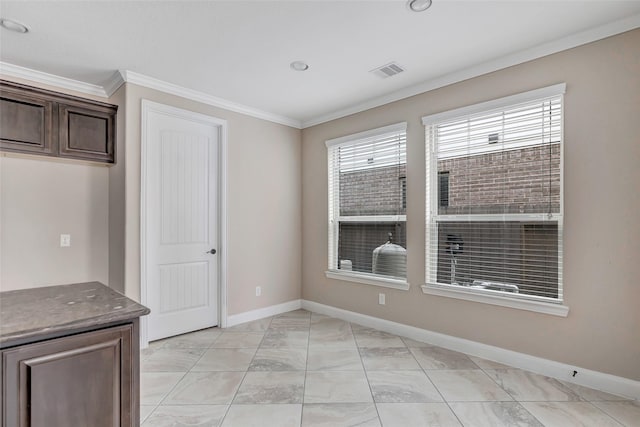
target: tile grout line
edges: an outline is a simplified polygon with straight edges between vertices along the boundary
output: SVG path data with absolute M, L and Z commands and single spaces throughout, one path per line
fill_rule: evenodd
M 263 332 L 263 336 L 258 345 L 251 360 L 247 366 L 246 370 L 244 372 L 242 379 L 239 384 L 232 398 L 231 399 L 226 411 L 224 415 L 220 421 L 219 426 L 222 426 L 231 409 L 238 394 L 240 389 L 242 386 L 245 380 L 250 367 L 257 354 L 259 349 L 263 342 L 274 318 L 273 315 L 270 319 L 268 324 Z
M 311 328 L 312 314 L 310 311 L 309 316 L 309 324 L 307 340 L 307 348 L 305 366 L 303 386 L 302 393 L 302 402 L 300 410 L 300 427 L 302 427 L 305 401 L 306 387 L 308 369 L 309 357 L 310 348 Z
M 360 360 L 367 383 L 371 396 L 373 405 L 375 409 L 377 416 L 379 422 L 382 427 L 383 424 L 378 408 L 377 404 L 371 384 L 368 375 L 364 362 L 362 357 L 361 348 L 358 344 L 358 341 L 356 335 L 353 331 L 352 325 L 349 321 L 349 327 L 352 332 Z
M 449 402 L 444 396 L 440 390 L 437 386 L 433 381 L 426 371 L 427 371 L 417 359 L 414 353 L 404 340 L 402 340 L 405 344 L 411 355 L 414 359 L 429 382 L 434 388 L 440 396 L 444 404 L 448 407 L 450 411 L 458 422 L 459 422 L 460 426 L 465 427 L 463 422 L 459 418 L 457 413 L 454 411 Z
M 211 346 L 222 334 L 221 332 L 213 341 L 208 347 L 204 348 L 205 350 L 191 368 L 185 372 L 183 374 L 173 387 L 164 395 L 160 401 L 148 415 L 144 423 L 145 425 L 155 412 L 163 403 L 171 393 L 175 390 L 178 385 L 203 357 Z M 161 345 L 160 349 L 171 349 L 170 347 L 166 347 L 168 341 Z M 159 371 L 157 372 L 178 373 L 182 373 L 179 371 Z M 183 335 L 187 335 L 192 333 L 182 334 Z M 146 371 L 149 373 L 154 371 Z M 168 340 L 169 340 L 173 337 L 169 337 Z M 193 332 L 198 332 L 197 330 Z M 203 347 L 197 348 L 199 349 Z

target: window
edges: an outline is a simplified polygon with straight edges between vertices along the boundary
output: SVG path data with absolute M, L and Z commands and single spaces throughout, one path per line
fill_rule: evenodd
M 450 290 L 467 295 L 475 295 L 533 301 L 540 303 L 562 303 L 562 116 L 564 84 L 422 118 L 426 128 L 426 176 L 426 284 L 423 290 L 433 289 Z
M 407 288 L 406 279 L 406 122 L 328 141 L 329 211 L 329 278 L 339 274 L 338 278 L 394 287 Z

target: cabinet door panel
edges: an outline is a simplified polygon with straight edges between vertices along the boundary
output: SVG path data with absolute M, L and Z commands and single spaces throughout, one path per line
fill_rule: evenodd
M 115 111 L 104 108 L 89 109 L 71 105 L 59 104 L 59 152 L 61 157 L 114 162 Z
M 0 100 L 0 147 L 8 151 L 16 151 L 46 154 L 52 154 L 52 123 L 53 105 L 51 101 L 12 94 L 7 98 L 4 93 Z
M 3 401 L 5 426 L 36 427 L 78 426 L 109 427 L 131 425 L 131 386 L 127 382 L 133 369 L 132 350 L 133 325 L 127 325 L 118 327 L 41 342 L 3 351 L 2 358 L 4 368 Z

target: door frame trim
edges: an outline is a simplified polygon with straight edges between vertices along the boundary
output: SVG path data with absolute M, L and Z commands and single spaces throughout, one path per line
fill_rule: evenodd
M 159 103 L 146 99 L 141 99 L 141 163 L 140 186 L 140 301 L 144 306 L 148 303 L 147 268 L 146 258 L 147 254 L 146 241 L 147 213 L 146 198 L 148 174 L 147 155 L 147 148 L 150 132 L 148 128 L 149 122 L 148 117 L 150 113 L 158 113 L 214 125 L 218 128 L 219 147 L 218 156 L 218 240 L 217 248 L 218 252 L 218 325 L 222 328 L 227 327 L 227 265 L 228 255 L 227 232 L 227 136 L 228 129 L 227 120 Z M 148 344 L 148 320 L 146 316 L 141 318 L 140 338 L 141 348 L 146 348 Z

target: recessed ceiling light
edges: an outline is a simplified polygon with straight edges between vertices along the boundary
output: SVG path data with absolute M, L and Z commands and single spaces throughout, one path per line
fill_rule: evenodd
M 305 71 L 309 69 L 309 65 L 303 61 L 295 61 L 290 64 L 290 66 L 291 68 L 296 71 Z
M 427 10 L 432 4 L 432 0 L 409 0 L 407 3 L 408 8 L 412 11 L 417 12 L 421 12 Z
M 15 32 L 22 33 L 26 33 L 29 31 L 28 27 L 23 24 L 20 23 L 12 20 L 2 18 L 1 20 L 0 18 L 0 26 L 1 26 L 6 29 Z

